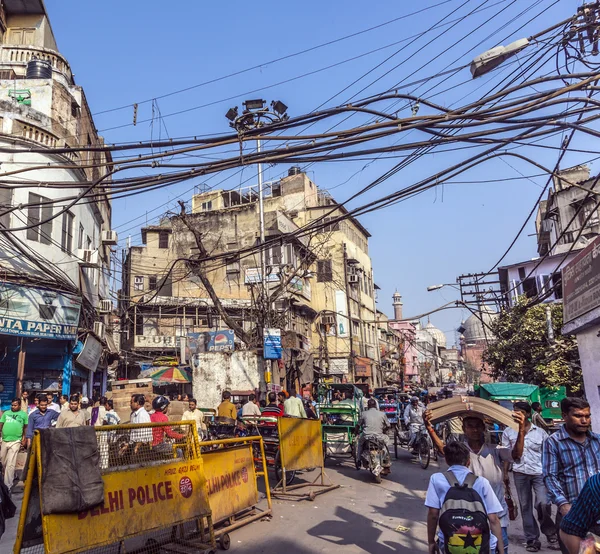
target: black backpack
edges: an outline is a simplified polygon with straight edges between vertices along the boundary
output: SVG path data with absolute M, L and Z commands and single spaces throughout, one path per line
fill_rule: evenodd
M 458 483 L 456 476 L 449 471 L 444 473 L 451 487 L 446 495 L 440 511 L 439 526 L 444 538 L 444 553 L 449 554 L 490 554 L 490 528 L 487 513 L 481 497 L 478 492 L 472 488 L 477 478 L 472 472 L 467 475 L 462 485 Z

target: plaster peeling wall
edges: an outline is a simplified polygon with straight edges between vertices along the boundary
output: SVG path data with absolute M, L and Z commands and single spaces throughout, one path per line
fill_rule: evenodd
M 232 353 L 209 352 L 196 354 L 193 363 L 193 393 L 198 402 L 199 407 L 216 408 L 221 401 L 222 392 L 226 390 L 233 391 L 246 391 L 265 388 L 262 374 L 261 365 L 255 352 L 249 351 L 236 351 Z

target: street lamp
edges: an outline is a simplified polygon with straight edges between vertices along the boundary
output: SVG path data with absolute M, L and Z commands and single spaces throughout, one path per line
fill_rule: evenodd
M 486 51 L 473 59 L 470 66 L 472 77 L 476 78 L 493 70 L 509 58 L 517 54 L 530 44 L 529 39 L 522 38 L 506 46 L 498 46 Z
M 454 284 L 435 284 L 437 285 L 432 285 L 427 287 L 427 291 L 430 292 L 441 289 L 442 288 L 446 286 L 447 286 L 460 290 L 458 286 Z
M 246 131 L 263 127 L 273 124 L 285 121 L 290 118 L 287 114 L 287 106 L 282 102 L 278 100 L 271 102 L 271 109 L 267 106 L 267 102 L 262 99 L 250 99 L 242 103 L 244 109 L 240 115 L 237 106 L 230 108 L 225 115 L 229 121 L 230 126 L 234 128 L 240 135 Z M 262 165 L 259 161 L 257 164 L 258 180 L 260 242 L 261 284 L 263 288 L 263 293 L 266 300 L 266 259 L 264 250 L 265 238 L 264 204 Z M 261 153 L 261 141 L 257 137 L 257 153 Z

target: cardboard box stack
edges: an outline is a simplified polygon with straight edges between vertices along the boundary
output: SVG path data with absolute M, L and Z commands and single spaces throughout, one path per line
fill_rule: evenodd
M 151 411 L 151 402 L 154 396 L 153 392 L 151 379 L 133 379 L 127 380 L 111 381 L 112 397 L 114 408 L 123 423 L 129 422 L 131 411 L 130 402 L 132 394 L 143 394 L 146 398 L 146 410 Z

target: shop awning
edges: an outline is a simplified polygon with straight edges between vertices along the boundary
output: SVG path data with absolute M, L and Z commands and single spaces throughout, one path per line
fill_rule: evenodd
M 178 366 L 154 366 L 145 370 L 140 373 L 139 378 L 151 378 L 154 386 L 159 386 L 169 384 L 184 384 L 191 383 L 192 379 L 192 372 L 190 366 Z

